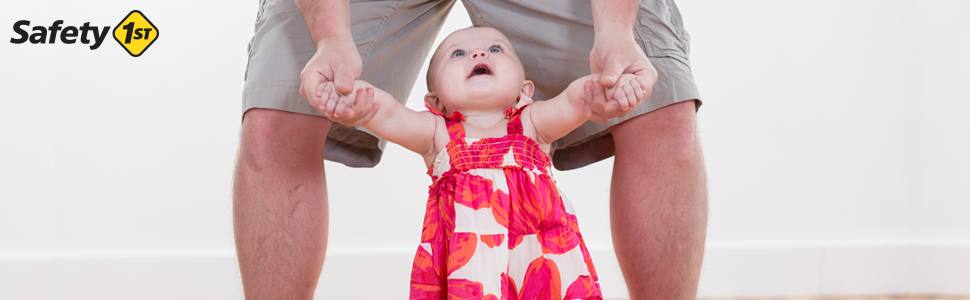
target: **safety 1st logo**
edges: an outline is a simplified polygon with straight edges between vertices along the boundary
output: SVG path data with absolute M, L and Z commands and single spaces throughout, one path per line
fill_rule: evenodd
M 22 44 L 28 41 L 32 44 L 55 44 L 59 41 L 64 44 L 74 44 L 79 42 L 86 45 L 92 50 L 98 49 L 102 44 L 110 31 L 110 26 L 99 27 L 90 25 L 90 22 L 86 22 L 81 26 L 64 26 L 64 20 L 56 20 L 49 27 L 39 26 L 32 26 L 32 33 L 28 34 L 27 28 L 32 23 L 28 20 L 19 20 L 13 24 L 14 33 L 20 36 L 11 37 L 10 42 L 14 44 Z M 159 30 L 141 11 L 133 10 L 117 25 L 113 32 L 114 39 L 133 57 L 137 57 L 143 54 L 157 39 L 159 35 Z
M 139 10 L 133 10 L 117 25 L 114 31 L 114 38 L 128 53 L 134 57 L 138 57 L 154 43 L 158 36 L 158 30 Z

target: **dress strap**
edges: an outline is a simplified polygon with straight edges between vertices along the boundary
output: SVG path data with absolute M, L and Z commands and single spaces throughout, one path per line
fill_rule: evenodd
M 457 142 L 462 143 L 464 142 L 465 134 L 464 128 L 461 122 L 455 121 L 446 120 L 446 124 L 450 139 Z
M 426 106 L 426 107 L 431 113 L 436 115 L 443 116 L 445 120 L 452 121 L 465 121 L 465 119 L 461 113 L 457 111 L 454 111 L 451 115 L 445 116 L 443 112 L 427 105 Z
M 445 116 L 444 113 L 432 107 L 426 105 L 426 106 L 432 114 L 438 115 L 444 117 L 449 135 L 450 139 L 453 141 L 464 142 L 465 132 L 463 126 L 461 122 L 465 120 L 463 116 L 460 112 L 454 111 L 450 116 Z
M 524 107 L 516 109 L 515 106 L 509 106 L 505 111 L 506 118 L 509 119 L 507 126 L 507 134 L 512 135 L 519 135 L 523 134 L 523 127 L 521 121 L 521 112 Z

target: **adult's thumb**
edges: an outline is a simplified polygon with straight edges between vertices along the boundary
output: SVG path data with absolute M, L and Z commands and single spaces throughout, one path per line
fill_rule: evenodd
M 611 88 L 615 85 L 623 70 L 622 69 L 612 65 L 607 65 L 600 74 L 600 77 L 598 81 L 599 85 L 607 89 Z
M 355 77 L 353 73 L 349 71 L 344 68 L 342 68 L 335 71 L 334 82 L 335 87 L 340 94 L 346 95 L 350 95 L 354 90 L 354 83 Z

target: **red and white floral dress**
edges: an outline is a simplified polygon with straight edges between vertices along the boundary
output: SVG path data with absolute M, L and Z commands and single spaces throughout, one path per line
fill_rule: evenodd
M 551 175 L 550 160 L 535 141 L 523 134 L 520 111 L 511 107 L 506 111 L 508 134 L 497 138 L 466 138 L 461 121 L 465 119 L 457 112 L 445 118 L 451 141 L 439 154 L 428 172 L 432 179 L 420 244 L 415 255 L 411 278 L 410 299 L 602 299 L 596 273 L 579 229 L 572 205 L 559 192 Z

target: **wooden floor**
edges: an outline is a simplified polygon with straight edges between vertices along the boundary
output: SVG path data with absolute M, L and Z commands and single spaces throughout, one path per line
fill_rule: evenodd
M 777 298 L 700 298 L 697 300 L 970 300 L 970 296 L 942 296 L 920 295 L 915 295 L 913 296 L 878 296 L 856 297 L 799 297 Z

